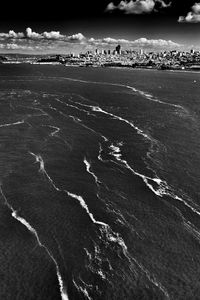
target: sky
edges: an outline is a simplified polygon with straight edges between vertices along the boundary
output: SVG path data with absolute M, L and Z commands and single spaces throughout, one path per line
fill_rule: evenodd
M 189 50 L 191 49 L 200 50 L 200 0 L 123 0 L 119 1 L 105 0 L 71 0 L 67 2 L 43 1 L 36 0 L 33 2 L 16 2 L 2 1 L 1 6 L 0 31 L 0 53 L 57 54 L 66 54 L 72 52 L 78 53 L 96 49 L 114 49 L 118 43 L 125 49 L 132 49 L 134 50 L 143 49 L 147 51 L 159 51 L 176 49 L 179 50 Z

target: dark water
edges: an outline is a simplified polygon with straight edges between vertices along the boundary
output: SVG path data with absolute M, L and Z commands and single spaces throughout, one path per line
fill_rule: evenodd
M 42 299 L 92 299 L 96 300 L 149 299 L 200 299 L 200 190 L 199 186 L 200 174 L 200 104 L 199 100 L 200 84 L 200 73 L 166 72 L 139 70 L 67 68 L 60 66 L 16 65 L 0 65 L 0 181 L 1 185 L 0 222 L 0 299 Z

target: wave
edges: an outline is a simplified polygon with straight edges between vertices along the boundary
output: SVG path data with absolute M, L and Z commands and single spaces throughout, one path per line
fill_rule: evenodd
M 125 243 L 118 233 L 116 233 L 111 229 L 109 225 L 101 221 L 96 220 L 94 216 L 90 211 L 85 201 L 82 196 L 78 195 L 64 189 L 62 189 L 58 188 L 52 179 L 46 171 L 44 165 L 44 161 L 41 156 L 42 155 L 37 155 L 32 152 L 29 151 L 29 155 L 30 154 L 35 157 L 36 162 L 38 162 L 40 166 L 39 171 L 40 172 L 44 175 L 45 175 L 49 182 L 57 192 L 64 192 L 68 196 L 78 201 L 83 209 L 87 212 L 87 214 L 92 222 L 97 225 L 100 226 L 100 230 L 104 235 L 104 232 L 106 236 L 109 241 L 114 242 L 120 245 L 125 252 L 127 251 L 127 247 Z
M 167 182 L 161 179 L 155 174 L 155 177 L 152 177 L 146 176 L 136 171 L 132 168 L 130 166 L 127 162 L 126 160 L 121 159 L 122 153 L 121 155 L 121 151 L 119 147 L 112 144 L 110 147 L 112 155 L 116 158 L 117 161 L 121 163 L 135 175 L 139 176 L 144 182 L 149 189 L 155 194 L 160 197 L 163 197 L 164 195 L 169 196 L 176 200 L 178 200 L 182 202 L 189 208 L 194 212 L 200 215 L 199 209 L 200 211 L 200 209 L 198 205 L 191 201 L 191 202 L 194 206 L 194 207 L 189 204 L 188 202 L 176 195 L 172 188 L 167 184 Z M 155 141 L 152 137 L 147 134 L 141 129 L 128 120 L 104 110 L 98 106 L 89 105 L 81 103 L 78 103 L 83 106 L 88 107 L 93 111 L 105 114 L 110 116 L 114 119 L 116 119 L 123 122 L 127 124 L 136 130 L 137 133 L 142 136 L 149 141 L 152 145 Z M 159 188 L 155 189 L 151 182 L 155 183 L 159 186 L 157 187 Z M 107 137 L 105 137 L 104 141 L 109 141 Z M 98 158 L 101 159 L 101 155 L 100 152 Z M 102 148 L 101 151 L 102 153 Z M 197 209 L 194 208 L 196 207 Z
M 83 293 L 83 294 L 88 300 L 92 300 L 92 299 L 89 295 L 87 290 L 85 286 L 84 288 L 76 283 L 74 279 L 72 281 L 74 285 L 78 291 Z
M 139 267 L 143 272 L 149 280 L 151 282 L 162 291 L 162 292 L 165 296 L 167 300 L 168 299 L 170 300 L 170 296 L 167 291 L 165 287 L 157 280 L 154 274 L 150 274 L 150 273 L 142 264 L 137 262 L 138 261 L 135 261 Z
M 155 97 L 149 93 L 144 91 L 142 91 L 132 86 L 124 84 L 108 82 L 99 81 L 95 81 L 78 79 L 67 77 L 55 77 L 49 76 L 43 77 L 39 76 L 15 76 L 21 78 L 19 77 L 25 78 L 23 81 L 31 81 L 26 77 L 30 77 L 34 79 L 44 80 L 48 80 L 56 79 L 57 81 L 60 80 L 66 80 L 70 81 L 83 83 L 88 84 L 106 85 L 111 86 L 121 87 L 125 88 L 130 89 L 134 92 L 148 100 L 155 102 L 157 102 L 163 105 L 166 105 L 184 110 L 185 112 L 186 110 L 183 106 L 167 102 L 161 100 Z M 17 79 L 17 81 L 22 81 L 22 80 Z M 16 81 L 14 80 L 8 80 L 11 81 Z M 5 77 L 7 76 L 3 76 L 1 77 Z
M 132 261 L 138 266 L 151 282 L 161 290 L 166 297 L 168 299 L 169 299 L 169 295 L 165 288 L 162 285 L 155 277 L 154 275 L 150 274 L 148 270 L 143 266 L 134 258 L 129 254 L 127 247 L 124 243 L 124 242 L 118 235 L 118 239 L 121 239 L 121 244 L 123 251 L 123 253 L 127 259 L 131 262 Z M 99 181 L 97 176 L 91 171 L 91 164 L 86 160 L 88 159 L 84 158 L 84 162 L 86 166 L 87 172 L 91 174 L 95 181 L 98 187 L 101 183 L 101 181 Z M 116 158 L 121 160 L 121 157 L 120 148 L 116 146 L 111 145 L 110 147 L 115 151 Z M 98 274 L 103 278 L 101 279 L 106 279 L 106 275 L 102 273 L 102 270 L 98 270 Z M 112 236 L 106 236 L 108 237 L 110 241 L 115 241 L 115 236 L 111 235 Z M 87 255 L 89 256 L 90 260 L 92 259 L 91 254 L 87 251 L 89 250 L 85 249 Z M 122 143 L 117 143 L 120 145 L 122 145 Z M 126 223 L 126 221 L 123 216 L 122 216 L 125 221 Z M 96 252 L 96 247 L 95 249 L 95 254 Z M 135 268 L 134 271 L 135 272 L 136 272 Z M 108 233 L 109 232 L 105 233 L 108 234 Z
M 60 192 L 64 192 L 65 193 L 72 198 L 78 200 L 82 208 L 86 211 L 92 222 L 97 225 L 100 226 L 100 231 L 104 237 L 105 234 L 105 236 L 107 241 L 110 242 L 117 243 L 121 248 L 124 255 L 128 260 L 131 265 L 130 266 L 131 270 L 135 273 L 136 272 L 135 268 L 133 264 L 136 264 L 153 284 L 160 289 L 167 298 L 169 299 L 168 294 L 163 286 L 156 280 L 154 275 L 150 275 L 150 273 L 133 257 L 129 254 L 128 249 L 124 241 L 120 235 L 119 234 L 119 233 L 113 231 L 109 225 L 101 221 L 96 220 L 93 215 L 90 211 L 85 201 L 82 196 L 78 195 L 75 194 L 64 189 L 62 189 L 58 188 L 46 171 L 44 166 L 44 162 L 41 156 L 42 155 L 37 155 L 31 152 L 28 152 L 33 156 L 34 156 L 36 160 L 40 165 L 39 172 L 40 172 L 46 176 L 53 188 Z M 85 292 L 88 290 L 82 290 L 79 285 L 79 291 L 82 291 L 86 296 Z M 87 163 L 87 168 L 89 168 L 89 166 Z M 117 148 L 117 154 L 119 152 Z M 98 274 L 102 277 L 102 274 Z M 116 150 L 114 147 L 113 151 Z
M 195 213 L 199 215 L 200 215 L 200 209 L 198 205 L 196 204 L 191 200 L 190 201 L 190 205 L 186 200 L 182 198 L 177 195 L 176 194 L 172 187 L 169 186 L 166 181 L 163 180 L 158 177 L 153 178 L 140 173 L 136 171 L 128 164 L 126 160 L 122 159 L 122 155 L 118 146 L 115 146 L 112 144 L 108 147 L 112 150 L 110 154 L 112 154 L 116 159 L 116 160 L 129 170 L 135 175 L 141 178 L 149 189 L 155 194 L 160 197 L 167 196 L 169 196 L 175 200 L 181 201 L 186 206 Z M 156 183 L 158 187 L 159 188 L 155 189 L 151 182 Z
M 88 160 L 85 157 L 84 159 L 84 163 L 86 167 L 87 172 L 93 177 L 98 189 L 97 194 L 98 199 L 99 199 L 105 203 L 107 211 L 108 211 L 113 214 L 115 214 L 118 218 L 117 217 L 116 221 L 124 225 L 128 223 L 127 222 L 122 214 L 118 209 L 114 208 L 113 209 L 113 205 L 107 201 L 106 201 L 100 197 L 99 193 L 100 189 L 100 186 L 103 185 L 108 192 L 114 192 L 110 190 L 106 184 L 101 182 L 98 178 L 96 174 L 92 171 L 92 167 Z M 128 227 L 130 228 L 130 223 Z
M 193 225 L 195 224 L 190 223 L 192 222 L 187 221 L 184 219 L 183 223 L 186 228 L 189 232 L 191 234 L 200 242 L 200 231 L 196 228 L 197 227 Z
M 95 115 L 83 109 L 81 109 L 74 105 L 66 103 L 57 98 L 54 99 L 54 100 L 61 103 L 66 106 L 69 107 L 73 108 L 82 112 L 84 112 L 88 115 L 93 115 L 91 116 L 97 117 Z
M 98 187 L 101 183 L 102 185 L 102 183 L 94 173 L 95 172 L 92 172 L 91 168 L 91 164 L 86 160 L 88 159 L 84 158 L 84 164 L 86 165 L 86 169 L 89 174 L 91 174 L 95 181 L 95 182 L 97 185 Z
M 198 205 L 191 201 L 189 201 L 193 204 L 191 206 L 187 201 L 176 195 L 176 194 L 173 189 L 167 183 L 167 182 L 161 179 L 155 174 L 155 177 L 150 177 L 142 174 L 134 170 L 127 162 L 127 161 L 121 158 L 122 156 L 119 146 L 111 144 L 110 146 L 111 152 L 111 153 L 116 159 L 119 162 L 128 169 L 135 175 L 139 176 L 144 182 L 149 189 L 155 194 L 160 197 L 163 197 L 164 195 L 169 196 L 176 200 L 180 201 L 195 213 L 199 214 L 200 216 L 200 209 Z M 147 134 L 141 129 L 128 120 L 117 115 L 111 113 L 105 110 L 104 110 L 98 106 L 88 105 L 89 104 L 78 103 L 78 104 L 89 108 L 93 111 L 100 113 L 106 114 L 114 119 L 121 121 L 127 124 L 136 130 L 137 133 L 142 136 L 150 142 L 151 144 L 155 142 L 154 139 L 152 141 L 152 137 Z M 103 137 L 106 142 L 109 141 L 108 138 L 103 136 Z M 100 152 L 98 158 L 101 159 L 101 155 Z M 153 186 L 157 183 L 157 189 Z
M 83 121 L 79 118 L 75 116 L 71 115 L 64 114 L 64 113 L 60 111 L 56 108 L 49 104 L 48 107 L 53 110 L 57 112 L 63 116 L 63 117 L 67 118 L 71 118 L 74 122 L 82 127 L 87 129 L 88 130 L 92 132 L 96 135 L 101 137 L 101 138 L 105 140 L 103 141 L 108 141 L 108 139 L 100 133 L 91 128 L 83 123 Z M 81 110 L 85 112 L 87 111 L 83 110 Z M 92 115 L 94 114 L 89 114 Z
M 148 100 L 155 102 L 157 102 L 161 104 L 170 106 L 181 109 L 185 110 L 185 108 L 183 106 L 171 103 L 170 103 L 160 100 L 149 93 L 144 91 L 142 91 L 134 87 L 124 84 L 115 83 L 105 82 L 91 81 L 87 80 L 83 80 L 66 77 L 59 77 L 59 79 L 62 78 L 62 79 L 71 81 L 89 84 L 109 85 L 111 86 L 122 87 L 129 89 Z M 47 77 L 50 78 L 58 79 L 58 77 Z
M 56 130 L 54 130 L 54 131 L 50 133 L 51 136 L 55 136 L 60 130 L 60 128 L 52 125 L 40 125 L 44 127 L 48 127 Z
M 25 121 L 23 120 L 21 121 L 19 121 L 12 123 L 0 124 L 0 128 L 5 127 L 13 126 L 25 123 Z
M 80 105 L 88 107 L 93 111 L 105 114 L 110 116 L 114 119 L 119 120 L 127 124 L 133 128 L 135 129 L 138 134 L 143 136 L 145 138 L 151 141 L 151 137 L 142 130 L 132 122 L 128 121 L 128 120 L 117 115 L 111 113 L 105 110 L 104 110 L 98 106 L 89 105 L 85 104 L 79 103 Z M 105 141 L 107 141 L 109 140 L 105 137 L 104 136 Z
M 106 223 L 95 219 L 94 215 L 90 211 L 88 206 L 82 196 L 76 194 L 66 190 L 58 188 L 57 186 L 49 175 L 45 169 L 44 162 L 41 156 L 42 155 L 37 155 L 31 152 L 28 152 L 33 156 L 34 156 L 36 160 L 40 165 L 39 172 L 41 172 L 45 176 L 56 191 L 66 193 L 66 195 L 78 201 L 81 206 L 86 212 L 93 224 L 95 224 L 98 226 L 101 233 L 102 237 L 105 237 L 105 240 L 106 244 L 111 242 L 117 244 L 121 248 L 123 255 L 127 258 L 130 263 L 132 259 L 128 251 L 127 245 L 125 243 L 123 239 L 118 232 L 113 231 L 111 227 Z M 98 270 L 98 274 L 102 279 L 104 278 L 105 280 L 105 276 L 101 271 L 103 270 Z M 88 168 L 90 168 L 90 164 L 86 164 L 87 168 L 91 175 L 93 176 Z M 132 270 L 132 271 L 136 272 L 134 267 L 133 265 Z M 78 289 L 84 293 L 84 291 L 80 289 L 80 285 Z M 99 185 L 99 181 L 98 179 L 98 183 Z
M 30 117 L 33 116 L 38 116 L 47 115 L 48 117 L 48 114 L 42 109 L 37 107 L 36 109 L 36 107 L 21 105 L 23 104 L 19 104 L 15 106 L 18 107 L 22 107 L 26 109 L 28 108 L 29 109 L 33 110 L 37 110 L 41 112 L 42 112 L 42 114 L 36 115 L 30 115 Z M 36 102 L 35 101 L 38 101 L 36 100 L 35 100 L 34 99 L 34 103 L 32 104 L 41 104 Z
M 129 89 L 130 89 L 136 93 L 142 96 L 148 100 L 155 102 L 157 102 L 164 105 L 171 106 L 177 108 L 178 108 L 185 111 L 185 108 L 183 106 L 171 103 L 166 102 L 159 99 L 155 97 L 151 94 L 140 90 L 128 85 L 124 85 Z
M 5 202 L 5 205 L 10 209 L 12 213 L 12 217 L 14 218 L 26 227 L 35 237 L 39 246 L 43 248 L 44 248 L 48 255 L 54 263 L 56 268 L 57 277 L 58 279 L 61 296 L 62 300 L 69 300 L 63 281 L 59 268 L 59 267 L 55 259 L 48 248 L 43 244 L 42 243 L 40 240 L 37 232 L 25 219 L 18 215 L 18 213 L 9 203 L 3 192 L 1 185 L 0 187 L 0 192 Z

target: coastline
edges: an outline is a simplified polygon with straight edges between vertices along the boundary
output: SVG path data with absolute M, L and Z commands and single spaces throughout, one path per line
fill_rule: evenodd
M 83 65 L 67 64 L 63 64 L 59 62 L 41 62 L 23 61 L 8 61 L 0 63 L 0 67 L 2 65 L 16 65 L 22 64 L 29 65 L 27 64 L 34 65 L 41 65 L 60 66 L 78 68 L 104 68 L 117 69 L 134 70 L 143 71 L 141 70 L 157 71 L 161 71 L 168 72 L 166 71 L 172 72 L 191 73 L 195 73 L 195 74 L 200 72 L 200 68 L 186 68 L 182 69 L 178 68 L 168 68 L 164 69 L 156 67 L 147 67 L 141 66 L 143 67 L 122 66 L 124 65 L 120 66 L 97 65 Z
M 121 69 L 142 70 L 150 70 L 161 71 L 180 72 L 191 72 L 198 73 L 200 72 L 200 68 L 187 68 L 181 69 L 177 68 L 169 68 L 163 69 L 155 67 L 145 67 L 119 66 L 113 66 L 95 65 L 88 65 L 90 66 L 85 65 L 81 65 L 67 64 L 65 65 L 58 62 L 45 62 L 39 63 L 41 62 L 19 61 L 5 61 L 7 62 L 2 62 L 0 65 L 6 65 L 21 64 L 45 65 L 50 65 L 54 66 L 63 65 L 64 67 L 89 68 L 102 68 Z

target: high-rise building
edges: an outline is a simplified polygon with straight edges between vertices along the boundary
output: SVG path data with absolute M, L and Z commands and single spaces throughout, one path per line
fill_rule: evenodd
M 121 46 L 119 45 L 117 45 L 115 49 L 117 53 L 117 54 L 121 54 Z
M 144 50 L 142 49 L 140 49 L 139 54 L 142 55 L 144 54 Z

